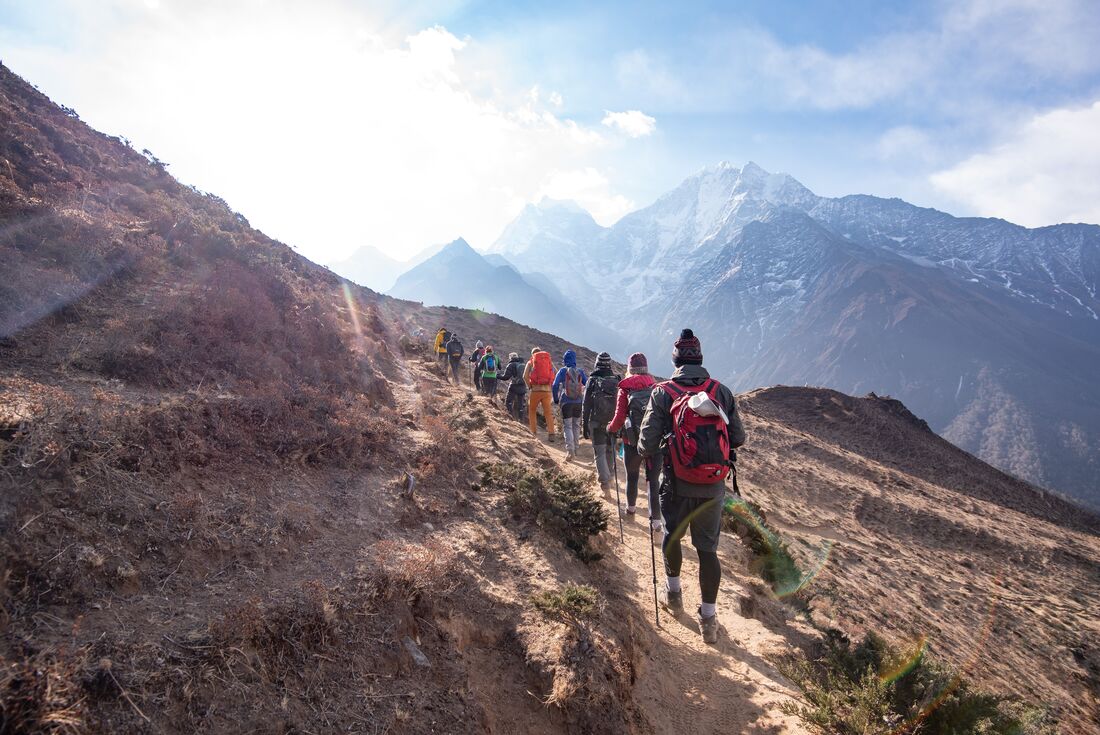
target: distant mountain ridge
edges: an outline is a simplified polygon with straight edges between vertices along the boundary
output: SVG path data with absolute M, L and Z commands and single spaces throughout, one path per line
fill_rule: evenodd
M 441 244 L 428 247 L 418 252 L 409 260 L 398 260 L 369 245 L 360 247 L 345 259 L 333 262 L 328 265 L 331 270 L 346 279 L 380 293 L 386 292 L 393 286 L 400 275 L 423 262 L 440 251 L 445 245 Z
M 599 327 L 561 295 L 545 277 L 527 277 L 501 256 L 482 256 L 463 239 L 459 238 L 443 247 L 434 255 L 400 276 L 387 294 L 399 298 L 422 302 L 426 305 L 455 306 L 502 314 L 515 321 L 540 328 L 584 344 L 618 345 L 619 341 L 610 330 Z M 535 284 L 542 280 L 546 290 Z
M 645 208 L 604 229 L 577 206 L 553 202 L 528 206 L 489 249 L 525 270 L 545 275 L 567 296 L 639 347 L 665 360 L 677 330 L 690 324 L 703 338 L 708 367 L 741 390 L 776 383 L 824 385 L 846 391 L 896 394 L 954 443 L 1023 478 L 1100 505 L 1100 387 L 1091 376 L 1100 360 L 1100 226 L 1074 224 L 1028 229 L 1001 220 L 956 217 L 899 200 L 862 195 L 820 198 L 788 174 L 772 174 L 751 162 L 740 168 L 724 163 L 702 170 Z

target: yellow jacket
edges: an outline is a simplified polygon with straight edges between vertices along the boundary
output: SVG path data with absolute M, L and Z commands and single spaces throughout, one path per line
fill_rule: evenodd
M 445 330 L 441 329 L 437 334 L 435 340 L 435 351 L 438 353 L 446 353 L 447 349 L 444 343 L 444 336 Z

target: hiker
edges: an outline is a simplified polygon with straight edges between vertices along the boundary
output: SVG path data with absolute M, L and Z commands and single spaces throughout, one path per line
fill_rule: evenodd
M 532 350 L 532 356 L 525 366 L 523 376 L 530 392 L 528 407 L 528 417 L 529 427 L 532 435 L 537 436 L 537 408 L 541 405 L 548 432 L 548 443 L 554 443 L 555 427 L 552 403 L 551 387 L 555 374 L 550 354 L 535 346 Z
M 656 385 L 643 419 L 637 449 L 645 457 L 657 456 L 667 438 L 659 496 L 665 531 L 662 547 L 665 562 L 666 582 L 660 595 L 662 603 L 674 613 L 684 610 L 680 578 L 682 560 L 681 540 L 688 527 L 699 558 L 699 575 L 702 603 L 698 610 L 699 622 L 704 641 L 709 644 L 716 643 L 718 634 L 716 603 L 721 574 L 717 553 L 731 449 L 741 446 L 746 438 L 732 390 L 713 379 L 702 365 L 703 359 L 700 342 L 690 329 L 683 329 L 671 352 L 675 369 L 670 380 Z M 694 452 L 687 455 L 685 444 L 691 444 Z
M 634 353 L 628 358 L 627 375 L 618 385 L 615 414 L 606 429 L 611 436 L 622 431 L 624 461 L 627 477 L 626 495 L 627 499 L 625 512 L 629 516 L 635 515 L 641 467 L 645 464 L 648 492 L 649 518 L 653 530 L 661 530 L 660 504 L 658 499 L 659 481 L 659 457 L 643 458 L 637 451 L 640 429 L 656 380 L 649 374 L 647 358 L 643 353 Z
M 505 407 L 507 412 L 521 422 L 525 420 L 525 402 L 527 387 L 523 377 L 524 371 L 523 362 L 517 353 L 513 352 L 509 354 L 509 362 L 500 380 L 510 383 L 505 401 Z
M 484 345 L 481 340 L 477 340 L 474 351 L 471 355 L 469 359 L 472 364 L 472 381 L 475 389 L 481 392 L 480 369 L 480 362 L 484 352 Z
M 497 387 L 497 377 L 500 370 L 500 362 L 498 357 L 494 354 L 493 347 L 490 345 L 485 347 L 483 355 L 479 363 L 478 368 L 480 375 L 480 379 L 483 393 L 488 396 L 494 404 Z
M 552 385 L 553 402 L 560 407 L 564 436 L 568 459 L 575 459 L 580 438 L 580 424 L 585 386 L 587 382 L 587 376 L 583 370 L 576 368 L 576 353 L 571 348 L 563 353 L 563 367 L 559 369 Z
M 459 385 L 459 374 L 461 359 L 464 354 L 464 348 L 456 333 L 452 335 L 446 346 L 449 363 L 451 376 L 455 385 Z
M 450 337 L 450 332 L 445 328 L 441 326 L 435 338 L 434 347 L 437 359 L 441 367 L 446 368 L 447 358 L 447 350 L 446 345 Z
M 611 358 L 607 352 L 600 352 L 596 359 L 594 371 L 587 381 L 583 397 L 582 412 L 582 426 L 583 438 L 587 439 L 591 438 L 597 475 L 601 490 L 607 491 L 611 487 L 615 448 L 612 436 L 607 432 L 607 424 L 614 418 L 617 390 L 621 378 L 612 373 Z

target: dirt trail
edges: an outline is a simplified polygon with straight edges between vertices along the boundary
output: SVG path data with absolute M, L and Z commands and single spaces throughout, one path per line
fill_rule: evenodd
M 674 617 L 662 608 L 659 628 L 654 626 L 652 568 L 643 475 L 637 516 L 623 518 L 625 544 L 619 544 L 615 489 L 602 495 L 612 514 L 608 549 L 627 571 L 613 579 L 607 564 L 603 592 L 616 604 L 633 605 L 647 623 L 636 660 L 637 676 L 633 693 L 656 732 L 671 732 L 690 723 L 696 732 L 778 733 L 808 733 L 798 720 L 781 712 L 780 705 L 797 697 L 797 690 L 768 662 L 768 656 L 790 649 L 794 640 L 810 634 L 789 617 L 782 604 L 766 597 L 747 572 L 747 554 L 736 537 L 724 532 L 719 552 L 724 574 L 718 604 L 720 631 L 718 644 L 710 647 L 703 642 L 694 612 L 700 603 L 697 559 L 688 539 L 684 539 L 684 613 Z M 562 470 L 575 475 L 594 475 L 591 444 L 582 442 L 579 461 L 569 462 L 560 442 L 544 448 Z M 663 583 L 659 534 L 653 533 L 658 584 Z M 741 598 L 769 623 L 741 615 Z M 625 499 L 625 466 L 617 457 L 620 492 Z

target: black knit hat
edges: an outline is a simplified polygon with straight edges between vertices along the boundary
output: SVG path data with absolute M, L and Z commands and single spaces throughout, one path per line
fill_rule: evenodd
M 686 328 L 681 331 L 679 339 L 675 342 L 672 354 L 673 363 L 678 367 L 687 364 L 701 365 L 703 361 L 703 357 L 701 349 L 701 344 L 698 338 L 694 335 L 692 330 Z
M 610 353 L 602 352 L 597 355 L 595 363 L 595 369 L 598 370 L 604 369 L 610 371 L 612 366 Z

